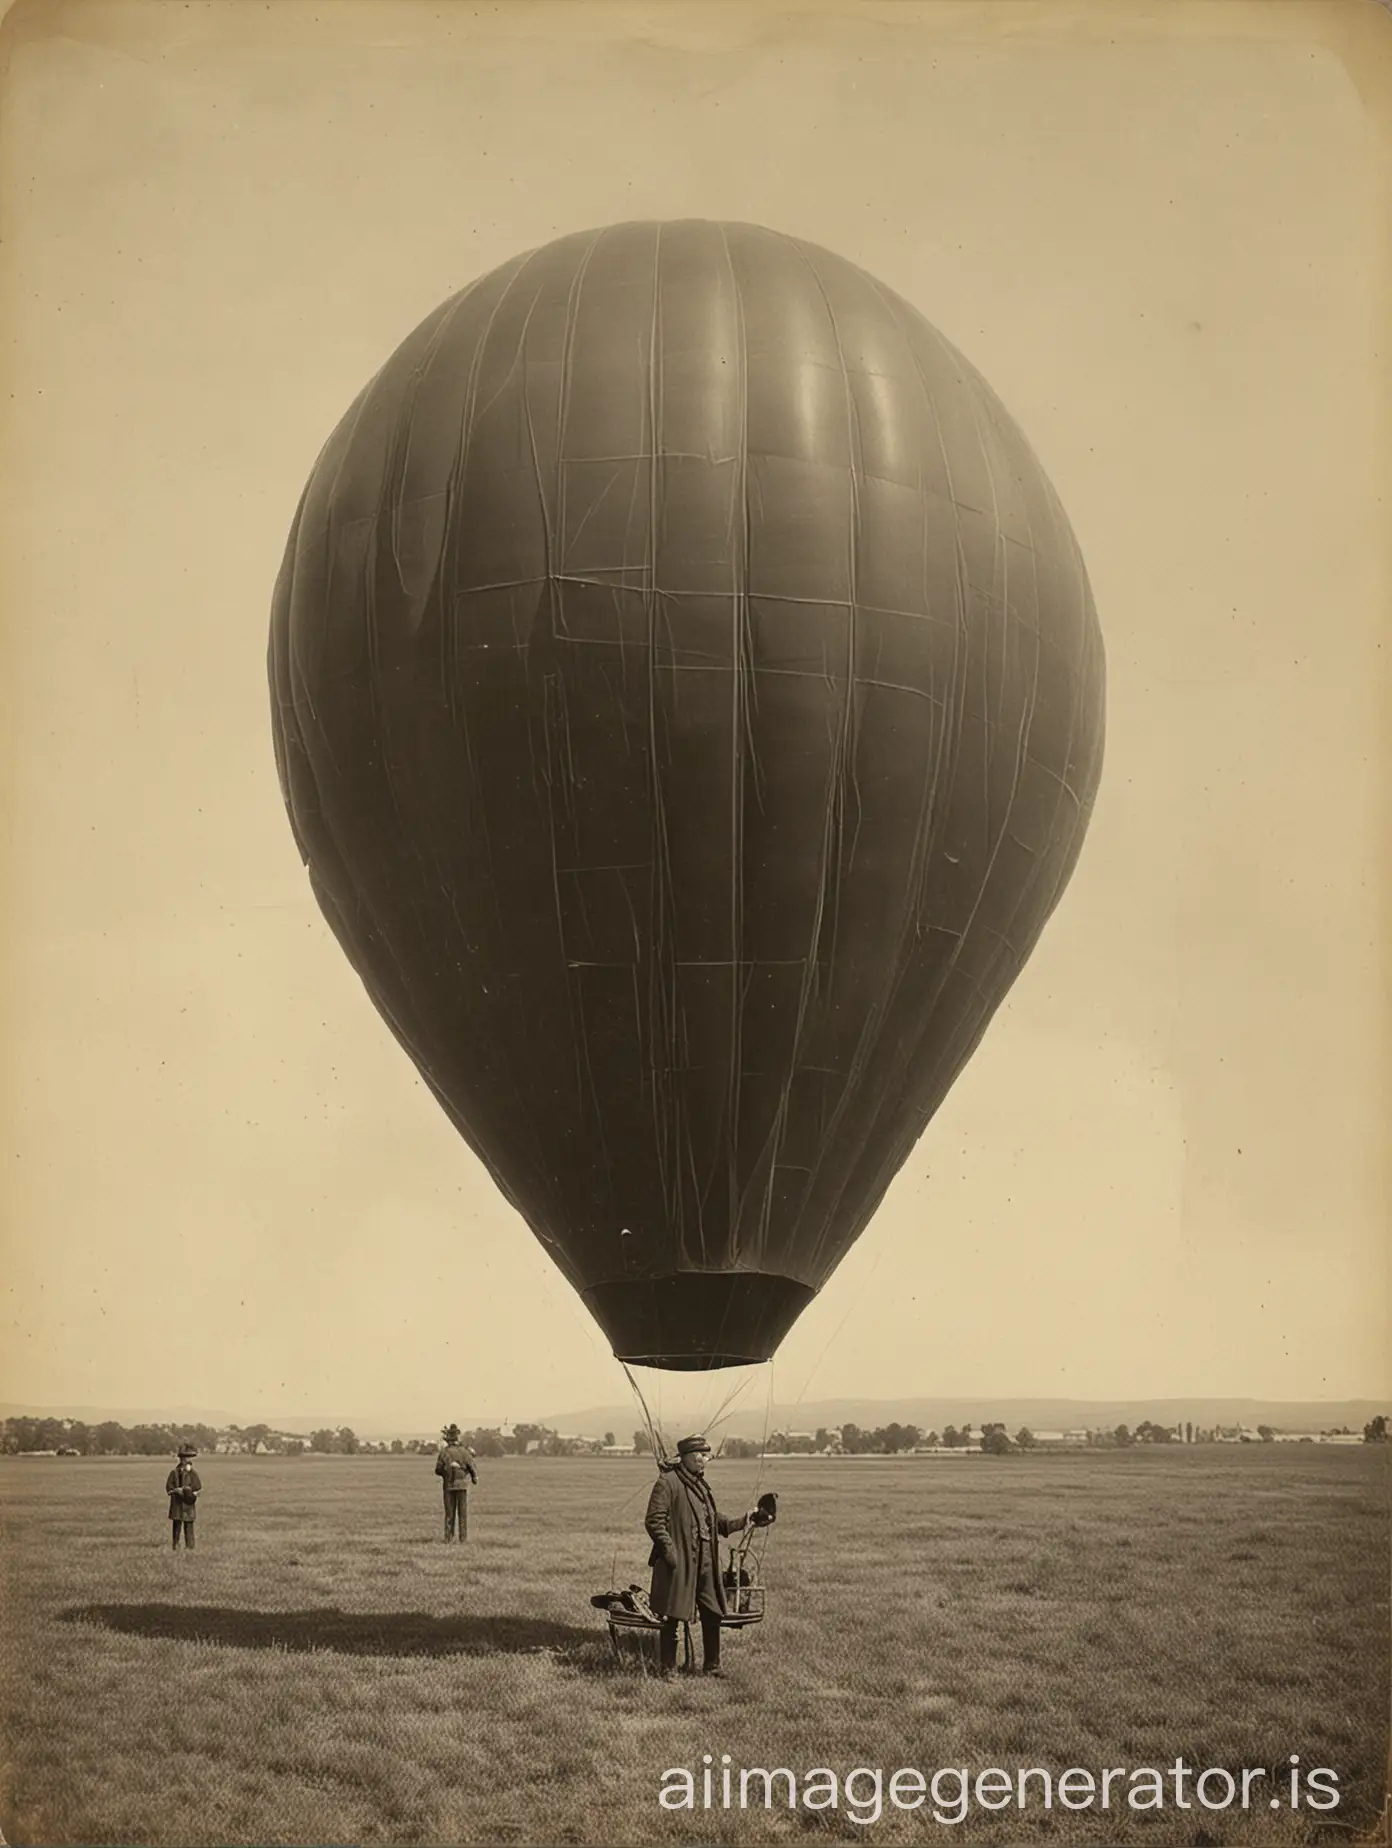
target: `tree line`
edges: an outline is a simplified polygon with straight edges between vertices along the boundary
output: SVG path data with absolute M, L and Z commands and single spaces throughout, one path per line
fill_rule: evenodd
M 217 1428 L 202 1424 L 139 1424 L 127 1427 L 112 1419 L 94 1424 L 63 1418 L 9 1417 L 0 1425 L 0 1454 L 43 1452 L 89 1456 L 132 1455 L 165 1456 L 190 1443 L 201 1453 L 364 1455 L 435 1454 L 438 1438 L 363 1440 L 349 1427 L 321 1428 L 306 1435 L 278 1432 L 263 1423 Z M 765 1441 L 728 1436 L 719 1446 L 722 1457 L 749 1460 L 764 1455 L 896 1455 L 922 1448 L 977 1449 L 992 1455 L 1035 1449 L 1037 1440 L 1027 1426 L 1010 1435 L 1000 1422 L 924 1431 L 915 1425 L 893 1423 L 867 1430 L 852 1423 L 808 1433 L 775 1432 Z M 599 1438 L 563 1436 L 543 1425 L 522 1423 L 508 1429 L 482 1428 L 462 1432 L 460 1440 L 480 1459 L 530 1454 L 551 1457 L 583 1455 L 617 1447 L 612 1431 Z M 1191 1424 L 1169 1428 L 1144 1420 L 1132 1430 L 1126 1425 L 1078 1434 L 1076 1442 L 1099 1448 L 1125 1448 L 1133 1445 L 1216 1442 L 1220 1433 Z M 1364 1443 L 1389 1442 L 1389 1418 L 1380 1414 L 1363 1426 Z M 641 1456 L 652 1451 L 647 1431 L 632 1433 L 632 1449 Z M 1274 1442 L 1278 1434 L 1264 1423 L 1255 1432 L 1259 1442 Z M 1323 1435 L 1354 1435 L 1346 1426 Z
M 87 1456 L 137 1455 L 163 1456 L 188 1443 L 204 1455 L 215 1452 L 293 1454 L 311 1451 L 328 1454 L 386 1453 L 417 1449 L 433 1453 L 437 1445 L 431 1440 L 395 1440 L 376 1444 L 360 1440 L 349 1426 L 315 1431 L 308 1436 L 278 1432 L 265 1424 L 219 1428 L 200 1423 L 145 1423 L 127 1426 L 113 1419 L 92 1424 L 77 1419 L 10 1417 L 0 1427 L 0 1454 L 43 1452 Z
M 941 1432 L 893 1422 L 869 1431 L 851 1423 L 831 1428 L 819 1427 L 814 1434 L 775 1432 L 763 1443 L 730 1437 L 721 1445 L 721 1455 L 736 1458 L 806 1454 L 894 1455 L 913 1450 L 977 1448 L 990 1455 L 1032 1450 L 1039 1444 L 1033 1432 L 1023 1425 L 1012 1437 L 1003 1422 L 984 1422 L 975 1436 L 971 1421 L 959 1428 L 949 1424 Z M 1123 1423 L 1111 1429 L 1086 1430 L 1071 1435 L 1073 1443 L 1092 1448 L 1125 1448 L 1137 1445 L 1210 1443 L 1233 1437 L 1250 1442 L 1249 1434 L 1196 1426 L 1191 1420 L 1171 1428 L 1145 1419 L 1132 1429 Z M 1388 1417 L 1380 1414 L 1363 1426 L 1364 1443 L 1389 1442 Z M 1255 1430 L 1258 1442 L 1275 1443 L 1279 1433 L 1264 1423 Z M 1323 1436 L 1353 1436 L 1347 1426 L 1324 1431 Z M 635 1432 L 635 1448 L 646 1448 L 646 1435 Z
M 749 1440 L 727 1439 L 721 1448 L 724 1456 L 841 1454 L 850 1455 L 896 1455 L 919 1449 L 963 1449 L 979 1447 L 985 1450 L 1032 1447 L 1034 1440 L 1028 1429 L 1021 1429 L 1013 1442 L 1006 1434 L 1003 1423 L 984 1423 L 978 1434 L 970 1421 L 959 1428 L 949 1423 L 941 1432 L 892 1421 L 884 1426 L 866 1430 L 851 1422 L 832 1428 L 819 1427 L 815 1433 L 773 1433 L 764 1444 Z
M 429 1437 L 373 1441 L 361 1438 L 348 1426 L 318 1428 L 307 1435 L 277 1431 L 265 1423 L 213 1427 L 205 1424 L 149 1423 L 126 1426 L 113 1419 L 91 1424 L 78 1419 L 22 1417 L 7 1417 L 0 1428 L 0 1454 L 51 1453 L 86 1456 L 165 1456 L 188 1443 L 202 1453 L 363 1455 L 436 1454 L 441 1440 Z M 461 1440 L 479 1457 L 533 1454 L 564 1456 L 599 1450 L 602 1441 L 562 1437 L 546 1426 L 522 1423 L 508 1430 L 482 1429 L 463 1432 Z M 613 1433 L 605 1433 L 602 1444 L 614 1446 Z
M 498 1427 L 476 1429 L 463 1432 L 460 1441 L 479 1458 L 500 1458 L 510 1455 L 534 1454 L 549 1457 L 559 1457 L 593 1454 L 604 1448 L 615 1448 L 614 1432 L 606 1431 L 601 1438 L 562 1436 L 548 1426 L 520 1422 L 505 1433 Z M 644 1448 L 648 1444 L 644 1434 Z

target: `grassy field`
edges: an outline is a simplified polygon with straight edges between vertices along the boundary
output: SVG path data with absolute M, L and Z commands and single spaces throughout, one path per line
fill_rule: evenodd
M 2 1829 L 11 1844 L 758 1842 L 804 1837 L 1182 1844 L 1335 1842 L 1376 1825 L 1387 1761 L 1390 1448 L 1254 1446 L 994 1458 L 717 1462 L 711 1478 L 726 1509 L 746 1506 L 756 1483 L 779 1490 L 783 1514 L 769 1541 L 767 1622 L 726 1642 L 727 1680 L 659 1680 L 613 1658 L 590 1594 L 645 1577 L 641 1518 L 651 1471 L 636 1460 L 485 1462 L 466 1547 L 446 1547 L 429 1459 L 204 1458 L 198 1552 L 173 1557 L 164 1516 L 164 1460 L 14 1459 L 0 1462 L 4 1533 Z M 1291 1754 L 1338 1771 L 1342 1799 L 1336 1811 L 1254 1808 L 1128 1811 L 1120 1783 L 1109 1811 L 971 1809 L 956 1827 L 889 1806 L 874 1825 L 857 1824 L 847 1808 L 662 1811 L 656 1798 L 666 1768 L 700 1766 L 705 1751 L 744 1767 L 921 1769 L 1167 1767 L 1286 1768 Z

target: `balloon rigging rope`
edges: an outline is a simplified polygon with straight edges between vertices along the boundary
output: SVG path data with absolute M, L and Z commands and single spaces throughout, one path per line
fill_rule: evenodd
M 768 1386 L 765 1409 L 764 1428 L 760 1444 L 755 1489 L 755 1500 L 757 1501 L 766 1466 L 766 1453 L 774 1401 L 774 1361 L 769 1362 Z
M 718 1428 L 722 1421 L 731 1414 L 737 1401 L 748 1389 L 751 1381 L 747 1378 L 739 1381 L 727 1391 L 715 1410 L 705 1422 L 707 1431 Z
M 656 1415 L 651 1409 L 641 1386 L 627 1363 L 619 1361 L 641 1414 L 654 1455 L 662 1464 L 671 1461 L 662 1402 L 662 1380 L 660 1376 L 657 1387 L 658 1397 Z M 701 1421 L 703 1430 L 710 1431 L 716 1429 L 731 1415 L 740 1397 L 748 1391 L 751 1381 L 747 1378 L 734 1383 L 718 1401 L 708 1417 Z
M 627 1362 L 619 1361 L 641 1412 L 654 1456 L 662 1465 L 669 1461 L 660 1425 L 661 1413 L 660 1400 L 658 1421 L 654 1420 L 640 1385 L 634 1376 Z
M 855 1294 L 809 1371 L 793 1403 L 792 1409 L 794 1413 L 799 1411 L 811 1385 L 831 1348 L 839 1337 L 852 1313 L 860 1307 L 864 1300 L 883 1260 L 884 1250 L 883 1245 L 860 1288 Z
M 620 1360 L 621 1367 L 636 1401 L 645 1425 L 654 1458 L 664 1465 L 668 1460 L 659 1425 L 654 1421 L 641 1388 L 627 1363 Z M 613 1554 L 611 1560 L 611 1585 L 617 1574 L 617 1556 L 624 1537 L 621 1531 L 616 1534 Z M 623 1500 L 616 1512 L 616 1518 L 621 1517 L 643 1491 L 642 1485 Z
M 617 1556 L 624 1539 L 624 1529 L 621 1524 L 616 1532 L 614 1548 L 611 1558 L 610 1589 L 616 1589 L 617 1567 Z M 640 1486 L 628 1495 L 615 1511 L 615 1520 L 621 1522 L 625 1513 L 644 1492 L 644 1484 Z
M 760 1441 L 755 1484 L 752 1499 L 757 1506 L 767 1462 L 766 1454 L 774 1401 L 774 1361 L 769 1362 L 763 1433 Z M 761 1582 L 772 1530 L 771 1526 L 748 1533 L 740 1552 L 740 1562 L 751 1551 L 755 1533 L 762 1533 L 759 1549 L 755 1557 L 755 1569 Z

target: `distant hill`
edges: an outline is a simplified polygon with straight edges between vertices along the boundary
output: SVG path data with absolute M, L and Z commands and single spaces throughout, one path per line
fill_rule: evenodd
M 20 1417 L 69 1419 L 93 1425 L 112 1420 L 128 1427 L 143 1424 L 201 1424 L 221 1429 L 230 1424 L 256 1422 L 252 1417 L 240 1418 L 224 1411 L 184 1407 L 142 1408 L 72 1405 L 58 1407 L 0 1402 L 0 1418 Z

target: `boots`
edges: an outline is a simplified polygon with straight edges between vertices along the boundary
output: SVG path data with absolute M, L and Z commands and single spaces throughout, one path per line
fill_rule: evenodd
M 659 1673 L 664 1677 L 670 1677 L 676 1670 L 679 1623 L 678 1619 L 663 1619 L 659 1640 Z
M 724 1678 L 720 1662 L 721 1640 L 721 1624 L 719 1616 L 702 1608 L 700 1612 L 702 1632 L 702 1674 Z

